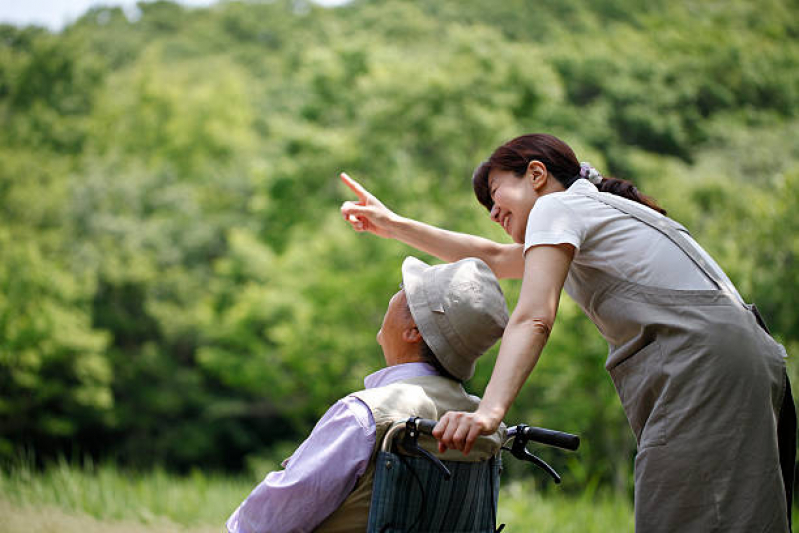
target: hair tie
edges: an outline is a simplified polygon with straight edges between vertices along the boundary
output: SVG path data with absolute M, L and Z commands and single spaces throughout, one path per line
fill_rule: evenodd
M 579 177 L 586 179 L 590 182 L 595 185 L 599 185 L 602 181 L 603 177 L 590 163 L 586 162 L 581 162 L 580 166 Z

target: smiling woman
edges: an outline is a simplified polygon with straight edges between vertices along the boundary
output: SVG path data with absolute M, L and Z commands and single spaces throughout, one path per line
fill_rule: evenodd
M 504 245 L 470 235 L 451 232 L 398 216 L 346 175 L 341 177 L 358 196 L 358 202 L 344 202 L 341 213 L 354 229 L 393 238 L 450 262 L 473 255 L 486 261 L 498 277 L 522 277 L 521 294 L 503 335 L 497 364 L 476 412 L 447 412 L 434 430 L 440 449 L 455 448 L 468 453 L 477 436 L 495 431 L 538 361 L 553 326 L 563 288 L 576 301 L 609 343 L 606 365 L 638 443 L 635 481 L 636 531 L 667 531 L 754 530 L 789 531 L 796 420 L 783 358 L 786 351 L 770 337 L 754 309 L 746 305 L 725 273 L 679 224 L 665 216 L 665 211 L 628 181 L 602 177 L 596 169 L 579 161 L 568 144 L 546 133 L 520 136 L 498 147 L 473 175 L 474 194 L 516 244 Z M 737 461 L 742 455 L 752 459 L 744 465 Z

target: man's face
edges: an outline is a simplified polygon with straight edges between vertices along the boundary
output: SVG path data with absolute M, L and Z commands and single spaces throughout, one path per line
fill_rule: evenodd
M 388 366 L 396 365 L 396 359 L 407 347 L 407 343 L 403 338 L 403 333 L 406 329 L 414 327 L 414 323 L 408 309 L 406 297 L 404 290 L 399 290 L 390 300 L 380 329 L 377 334 L 377 341 L 381 347 Z

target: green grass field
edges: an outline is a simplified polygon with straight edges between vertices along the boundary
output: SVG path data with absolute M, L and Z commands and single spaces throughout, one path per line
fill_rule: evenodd
M 186 476 L 177 476 L 158 469 L 142 473 L 127 472 L 111 464 L 76 466 L 60 460 L 41 471 L 35 471 L 24 462 L 0 471 L 0 533 L 219 533 L 224 531 L 224 521 L 258 481 L 247 476 L 210 475 L 197 470 Z M 507 482 L 501 488 L 499 521 L 506 524 L 507 532 L 622 533 L 634 531 L 632 504 L 628 498 L 607 493 L 566 496 L 556 489 L 540 491 L 530 482 Z
M 38 472 L 22 463 L 0 473 L 0 533 L 88 532 L 123 533 L 220 532 L 227 517 L 249 492 L 257 481 L 244 476 L 236 477 L 216 475 L 195 471 L 186 476 L 176 476 L 157 469 L 144 473 L 129 473 L 111 464 L 76 466 L 61 460 Z M 506 531 L 567 532 L 633 532 L 632 507 L 626 498 L 608 496 L 566 497 L 554 490 L 542 492 L 529 483 L 505 483 L 500 494 L 500 522 L 507 524 Z

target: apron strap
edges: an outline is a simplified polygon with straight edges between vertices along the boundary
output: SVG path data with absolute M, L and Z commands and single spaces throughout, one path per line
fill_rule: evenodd
M 684 236 L 690 233 L 682 225 L 671 219 L 658 213 L 642 204 L 638 204 L 632 201 L 625 201 L 618 197 L 609 193 L 602 193 L 590 191 L 575 191 L 583 194 L 625 213 L 656 230 L 668 238 L 684 252 L 719 289 L 734 296 L 737 292 L 711 268 L 706 259 L 702 257 L 695 245 Z

